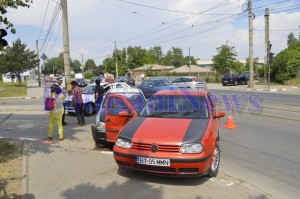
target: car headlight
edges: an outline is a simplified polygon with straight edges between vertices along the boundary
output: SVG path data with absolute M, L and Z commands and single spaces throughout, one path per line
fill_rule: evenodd
M 180 150 L 181 153 L 199 153 L 203 152 L 203 148 L 202 144 L 196 143 L 194 144 L 185 144 L 181 145 Z
M 118 138 L 115 144 L 117 144 L 115 145 L 121 148 L 127 149 L 131 148 L 131 142 L 123 139 L 122 138 Z
M 96 123 L 96 127 L 98 127 L 100 129 L 105 129 L 105 122 L 100 121 Z

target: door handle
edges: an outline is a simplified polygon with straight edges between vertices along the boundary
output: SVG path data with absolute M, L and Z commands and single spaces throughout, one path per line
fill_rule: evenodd
M 110 121 L 112 120 L 108 119 L 104 122 L 112 122 Z

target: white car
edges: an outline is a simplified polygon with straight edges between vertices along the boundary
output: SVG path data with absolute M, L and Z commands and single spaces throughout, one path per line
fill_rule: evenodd
M 180 77 L 176 79 L 172 82 L 173 85 L 182 88 L 202 88 L 207 89 L 206 82 L 200 78 L 198 77 L 190 76 L 186 76 L 184 77 Z
M 84 106 L 84 114 L 89 116 L 95 113 L 96 113 L 95 97 L 94 96 L 96 84 L 90 84 L 83 88 L 82 89 L 83 93 L 82 94 Z M 120 82 L 116 83 L 106 83 L 102 84 L 106 92 L 109 90 L 113 88 L 130 88 L 130 86 L 128 84 Z M 73 114 L 75 113 L 75 111 L 74 107 L 71 106 L 71 103 L 73 96 L 70 92 L 66 98 L 65 104 L 66 110 L 68 113 Z

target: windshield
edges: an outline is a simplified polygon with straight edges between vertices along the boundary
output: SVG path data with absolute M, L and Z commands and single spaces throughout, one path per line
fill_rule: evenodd
M 82 93 L 87 94 L 94 94 L 95 90 L 95 85 L 89 85 L 87 86 L 82 89 Z
M 175 118 L 201 118 L 205 119 L 209 116 L 207 107 L 207 103 L 204 96 L 181 95 L 155 95 L 150 98 L 144 107 L 139 116 L 150 117 L 154 117 Z

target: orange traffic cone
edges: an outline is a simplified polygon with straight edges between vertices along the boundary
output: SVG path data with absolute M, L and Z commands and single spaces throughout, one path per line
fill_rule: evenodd
M 231 106 L 230 111 L 228 114 L 227 120 L 226 121 L 226 125 L 225 123 L 224 128 L 236 128 L 237 127 L 234 123 L 234 121 L 232 112 L 232 108 Z

